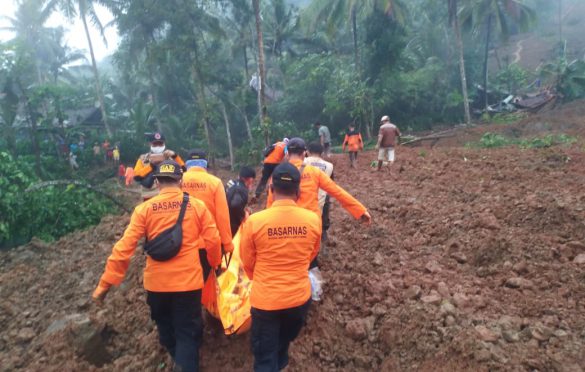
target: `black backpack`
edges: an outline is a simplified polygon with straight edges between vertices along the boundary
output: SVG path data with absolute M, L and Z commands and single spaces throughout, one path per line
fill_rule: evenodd
M 153 259 L 157 261 L 167 261 L 176 256 L 181 249 L 183 236 L 182 225 L 187 205 L 189 201 L 189 194 L 184 192 L 183 195 L 183 199 L 178 219 L 174 226 L 164 231 L 152 240 L 148 241 L 148 239 L 144 244 L 144 251 Z
M 276 144 L 272 144 L 272 145 L 266 147 L 262 152 L 264 158 L 268 157 L 271 153 L 275 150 Z

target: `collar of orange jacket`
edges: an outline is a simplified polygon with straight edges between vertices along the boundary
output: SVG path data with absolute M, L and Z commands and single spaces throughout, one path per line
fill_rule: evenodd
M 272 207 L 281 206 L 296 206 L 297 204 L 294 200 L 288 199 L 281 199 L 273 202 Z
M 160 190 L 159 194 L 167 194 L 178 193 L 182 193 L 182 191 L 180 187 L 168 186 L 170 187 L 166 187 Z
M 295 160 L 290 160 L 289 162 L 298 168 L 303 164 L 303 160 L 299 159 L 293 159 Z
M 207 170 L 204 168 L 196 166 L 195 166 L 188 168 L 187 172 L 203 172 L 207 173 Z

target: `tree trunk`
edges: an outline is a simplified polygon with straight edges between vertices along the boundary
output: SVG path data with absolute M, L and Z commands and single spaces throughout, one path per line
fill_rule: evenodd
M 464 55 L 463 45 L 459 21 L 456 13 L 453 19 L 453 25 L 456 37 L 459 61 L 460 78 L 461 82 L 463 99 L 465 118 L 466 125 L 471 125 L 471 119 L 469 103 L 467 85 L 467 84 Z M 457 10 L 457 4 L 456 0 L 454 6 Z
M 112 139 L 112 132 L 109 126 L 106 113 L 104 101 L 97 64 L 95 58 L 93 47 L 88 27 L 86 18 L 85 13 L 81 11 L 83 9 L 80 9 L 80 14 L 88 43 L 92 64 L 93 74 L 94 74 L 96 94 L 99 102 L 102 118 L 108 137 Z
M 484 65 L 483 71 L 484 83 L 484 108 L 487 112 L 489 104 L 488 97 L 488 69 L 489 47 L 491 35 L 492 14 L 490 13 L 487 20 L 486 42 L 485 46 Z
M 214 164 L 214 150 L 211 138 L 209 119 L 209 116 L 205 91 L 205 87 L 199 70 L 197 66 L 198 62 L 198 58 L 196 56 L 196 66 L 193 67 L 193 73 L 197 87 L 198 92 L 197 97 L 197 102 L 201 109 L 203 113 L 203 118 L 202 122 L 204 129 L 204 131 L 208 145 L 208 154 L 209 160 L 212 165 Z
M 245 76 L 246 83 L 248 82 L 249 76 L 248 57 L 247 52 L 247 48 L 245 44 L 243 47 L 244 62 Z
M 233 172 L 234 168 L 234 156 L 233 147 L 230 128 L 229 118 L 226 109 L 225 104 L 221 101 L 220 100 L 220 105 L 224 119 L 225 124 L 228 143 L 229 152 L 230 160 L 230 168 Z
M 258 94 L 259 110 L 260 124 L 264 131 L 264 139 L 266 147 L 270 144 L 269 135 L 269 124 L 267 118 L 267 112 L 265 92 L 265 77 L 264 54 L 263 40 L 262 27 L 260 13 L 260 0 L 253 0 L 253 6 L 255 14 L 258 49 L 258 70 L 260 82 L 259 87 Z
M 359 51 L 358 46 L 357 23 L 357 18 L 356 5 L 354 4 L 351 9 L 351 15 L 352 31 L 354 50 L 354 58 L 355 68 L 358 75 L 359 77 L 360 75 L 360 70 Z
M 31 130 L 31 140 L 33 151 L 35 159 L 35 167 L 34 167 L 36 175 L 40 178 L 42 178 L 41 169 L 41 165 L 40 148 L 38 143 L 37 132 L 37 124 L 36 119 L 37 121 L 36 115 L 34 115 L 30 107 L 28 97 L 24 96 L 24 103 L 27 115 Z M 21 86 L 21 91 L 25 92 L 24 91 Z

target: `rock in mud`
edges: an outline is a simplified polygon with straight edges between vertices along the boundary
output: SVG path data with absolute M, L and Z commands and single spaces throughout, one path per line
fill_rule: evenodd
M 465 264 L 468 260 L 465 254 L 464 254 L 460 252 L 455 252 L 451 254 L 451 258 L 452 258 L 457 262 L 460 264 Z
M 448 286 L 443 282 L 439 282 L 437 286 L 437 290 L 440 295 L 445 298 L 449 297 L 450 295 Z
M 482 325 L 475 326 L 475 330 L 479 336 L 479 337 L 482 341 L 489 342 L 495 342 L 499 339 L 499 335 L 486 327 Z
M 431 304 L 437 304 L 441 302 L 441 296 L 437 294 L 432 294 L 425 296 L 421 297 L 421 301 L 424 303 Z
M 525 261 L 521 261 L 513 265 L 512 270 L 518 274 L 526 274 L 528 271 L 528 266 L 526 262 Z
M 425 270 L 430 273 L 437 273 L 441 271 L 441 268 L 437 262 L 438 261 L 432 261 L 428 262 L 425 266 Z
M 456 306 L 460 308 L 464 308 L 465 307 L 469 304 L 469 300 L 467 296 L 463 294 L 459 293 L 455 293 L 453 297 L 453 300 Z
M 373 262 L 374 265 L 379 266 L 383 265 L 384 261 L 384 259 L 382 255 L 378 252 L 377 251 L 374 255 Z
M 481 350 L 476 350 L 473 355 L 475 360 L 479 362 L 485 362 L 490 360 L 492 356 L 490 351 L 486 349 L 479 349 Z
M 368 335 L 374 328 L 375 320 L 372 316 L 367 318 L 359 319 L 355 319 L 348 322 L 345 328 L 346 332 L 350 338 L 357 341 L 360 340 L 365 339 Z
M 452 304 L 448 301 L 443 301 L 443 302 L 440 307 L 440 314 L 444 316 L 450 315 L 451 316 L 455 315 L 457 311 L 454 305 Z
M 100 367 L 112 360 L 111 356 L 106 349 L 106 344 L 105 325 L 97 324 L 88 319 L 86 320 L 74 323 L 71 330 L 71 344 L 77 354 L 95 366 Z
M 512 330 L 504 330 L 502 333 L 502 338 L 503 336 L 504 340 L 510 343 L 514 343 L 519 341 L 520 339 L 519 334 L 516 332 Z
M 417 299 L 420 297 L 421 293 L 421 287 L 416 285 L 413 285 L 409 287 L 405 293 L 406 297 L 409 299 Z
M 573 263 L 580 264 L 585 264 L 585 253 L 583 253 L 578 255 L 574 258 Z
M 28 342 L 32 340 L 36 335 L 36 333 L 32 328 L 28 327 L 20 330 L 16 336 L 18 341 L 23 342 Z
M 533 282 L 529 280 L 524 278 L 518 277 L 513 277 L 506 280 L 505 285 L 510 288 L 519 289 L 528 289 L 533 288 Z
M 530 330 L 532 337 L 533 338 L 539 341 L 546 341 L 552 337 L 553 333 L 552 329 L 542 325 L 537 325 L 532 327 L 531 326 Z

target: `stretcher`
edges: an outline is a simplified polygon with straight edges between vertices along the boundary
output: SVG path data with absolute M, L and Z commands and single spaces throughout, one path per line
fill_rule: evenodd
M 247 276 L 242 265 L 240 257 L 240 230 L 233 239 L 234 249 L 230 260 L 222 260 L 221 272 L 218 276 L 212 271 L 207 280 L 202 292 L 202 304 L 210 314 L 221 321 L 226 335 L 246 333 L 251 327 L 250 300 L 250 294 L 252 282 Z

